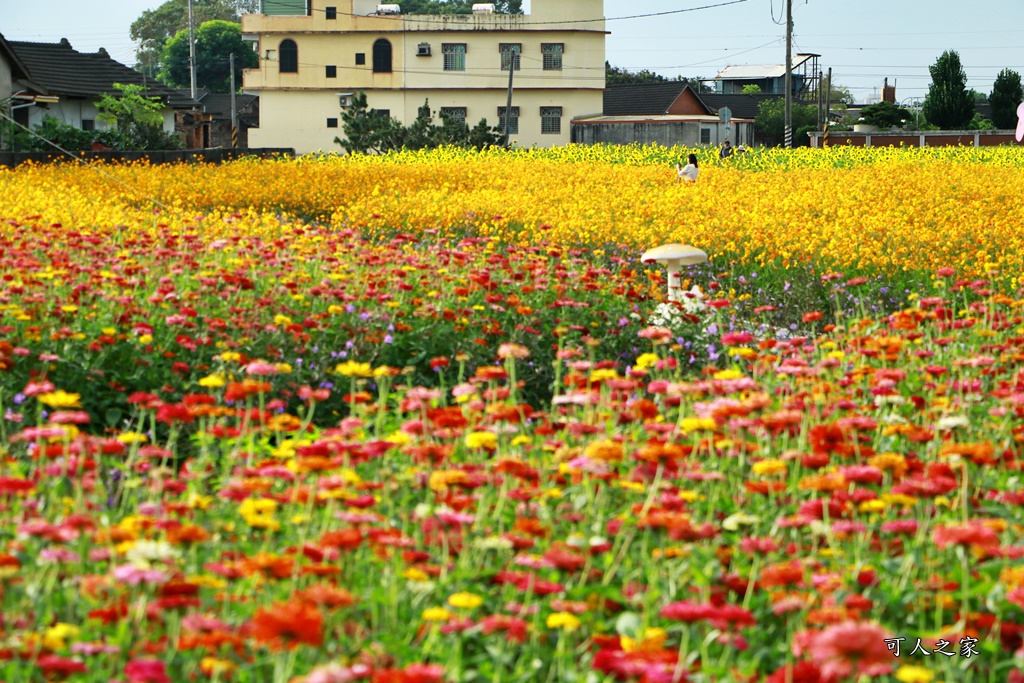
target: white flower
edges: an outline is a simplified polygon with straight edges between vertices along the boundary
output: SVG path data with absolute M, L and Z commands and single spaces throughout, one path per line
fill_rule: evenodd
M 965 415 L 950 415 L 941 418 L 938 420 L 936 425 L 939 430 L 951 430 L 959 427 L 962 428 L 970 427 L 970 421 Z

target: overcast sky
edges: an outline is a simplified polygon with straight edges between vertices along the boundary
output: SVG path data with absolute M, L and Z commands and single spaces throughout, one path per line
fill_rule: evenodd
M 794 52 L 820 53 L 822 69 L 833 68 L 834 83 L 848 87 L 860 102 L 877 95 L 885 77 L 896 83 L 898 99 L 925 96 L 930 80 L 928 68 L 944 50 L 957 49 L 968 76 L 968 87 L 989 94 L 997 72 L 1007 67 L 1024 74 L 1024 0 L 987 0 L 976 4 L 943 0 L 861 0 L 841 2 L 834 0 L 794 0 Z M 646 18 L 617 18 L 719 4 L 730 0 L 605 0 L 605 14 L 608 20 L 607 59 L 611 64 L 633 70 L 648 69 L 665 75 L 712 78 L 725 66 L 739 64 L 783 64 L 785 0 L 733 0 L 734 4 Z M 66 36 L 79 51 L 93 51 L 102 46 L 117 60 L 130 65 L 134 63 L 134 46 L 129 36 L 129 26 L 144 10 L 158 7 L 162 0 L 0 0 L 0 32 L 8 39 L 53 43 Z

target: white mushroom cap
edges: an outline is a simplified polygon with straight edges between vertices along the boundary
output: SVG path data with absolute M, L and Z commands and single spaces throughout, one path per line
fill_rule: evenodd
M 709 258 L 705 252 L 690 245 L 674 243 L 660 246 L 646 251 L 641 258 L 641 262 L 645 263 L 654 261 L 667 263 L 674 262 L 679 265 L 688 265 L 707 262 Z

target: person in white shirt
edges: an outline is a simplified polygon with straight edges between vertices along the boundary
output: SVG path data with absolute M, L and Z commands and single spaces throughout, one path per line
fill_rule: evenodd
M 676 166 L 678 181 L 696 182 L 699 174 L 699 168 L 696 155 L 692 153 L 688 155 L 688 164 L 684 167 L 677 163 Z

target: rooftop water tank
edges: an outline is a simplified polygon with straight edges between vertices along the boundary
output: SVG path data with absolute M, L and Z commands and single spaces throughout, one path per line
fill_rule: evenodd
M 376 14 L 401 14 L 401 10 L 400 5 L 396 4 L 377 4 Z
M 477 3 L 472 5 L 472 12 L 475 14 L 493 14 L 495 11 L 495 5 L 492 3 Z

